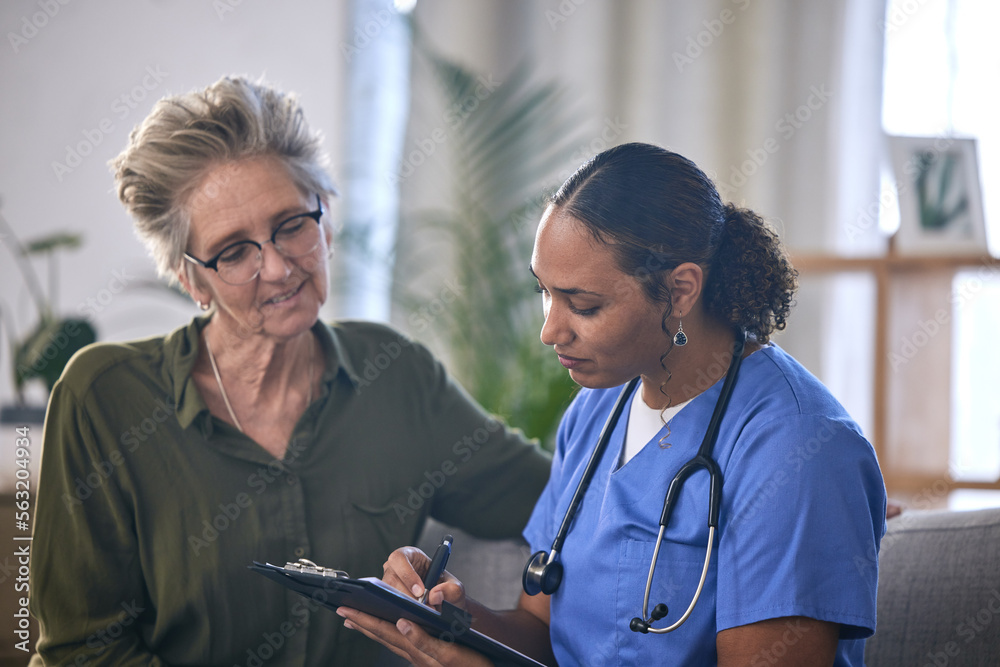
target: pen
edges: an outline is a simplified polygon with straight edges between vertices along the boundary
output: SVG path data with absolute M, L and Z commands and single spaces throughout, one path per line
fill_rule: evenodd
M 450 554 L 453 539 L 452 535 L 445 535 L 441 543 L 436 550 L 433 557 L 424 582 L 424 593 L 420 601 L 426 605 L 430 589 L 436 584 L 442 575 L 446 567 Z

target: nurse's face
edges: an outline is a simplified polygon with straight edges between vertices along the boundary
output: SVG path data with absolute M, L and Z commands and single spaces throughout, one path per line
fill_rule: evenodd
M 544 214 L 537 232 L 530 267 L 537 279 L 542 298 L 545 320 L 540 337 L 543 343 L 552 347 L 575 382 L 590 389 L 618 386 L 639 375 L 654 378 L 663 374 L 659 357 L 669 348 L 669 339 L 660 326 L 664 305 L 649 303 L 637 278 L 620 271 L 609 247 L 594 239 L 581 222 L 552 206 Z

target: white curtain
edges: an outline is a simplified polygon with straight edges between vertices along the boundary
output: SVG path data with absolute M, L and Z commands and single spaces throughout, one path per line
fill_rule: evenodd
M 416 22 L 439 51 L 477 72 L 502 82 L 516 65 L 528 60 L 536 66 L 539 78 L 555 81 L 567 88 L 572 113 L 583 119 L 585 138 L 574 158 L 577 163 L 606 147 L 628 141 L 654 142 L 690 157 L 714 177 L 724 198 L 753 208 L 774 223 L 793 252 L 825 252 L 858 255 L 878 253 L 884 248 L 876 225 L 865 223 L 864 212 L 878 197 L 880 156 L 884 2 L 880 0 L 832 0 L 823 2 L 735 0 L 692 2 L 684 0 L 549 0 L 544 2 L 501 0 L 420 0 L 415 11 Z M 806 280 L 782 344 L 829 384 L 863 425 L 869 418 L 870 374 L 838 370 L 870 367 L 872 347 L 864 333 L 872 315 L 872 291 L 856 281 L 824 282 Z M 448 195 L 425 185 L 405 192 L 410 206 L 429 208 Z M 854 344 L 844 345 L 845 333 L 856 336 Z M 419 132 L 413 129 L 407 143 L 415 141 Z

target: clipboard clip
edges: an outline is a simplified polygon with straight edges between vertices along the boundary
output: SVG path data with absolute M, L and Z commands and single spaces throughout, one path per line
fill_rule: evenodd
M 320 566 L 308 559 L 301 558 L 294 562 L 287 562 L 283 568 L 285 570 L 316 575 L 333 578 L 350 578 L 346 571 Z

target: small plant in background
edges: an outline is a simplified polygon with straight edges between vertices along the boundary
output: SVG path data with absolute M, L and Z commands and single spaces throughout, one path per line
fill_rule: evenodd
M 444 239 L 451 254 L 453 283 L 460 286 L 450 303 L 430 318 L 418 308 L 423 302 L 406 287 L 396 289 L 399 299 L 411 305 L 410 322 L 422 322 L 444 343 L 453 373 L 483 406 L 551 448 L 558 423 L 576 387 L 553 353 L 538 340 L 543 318 L 534 280 L 528 269 L 536 226 L 545 204 L 545 189 L 554 189 L 553 174 L 567 166 L 576 143 L 571 129 L 581 126 L 566 119 L 565 109 L 569 104 L 557 86 L 530 81 L 531 67 L 521 66 L 501 83 L 474 73 L 434 53 L 414 27 L 414 55 L 428 65 L 443 94 L 450 156 L 450 201 L 445 210 L 419 213 L 408 223 L 426 239 L 429 231 Z M 411 286 L 427 269 L 442 262 L 412 259 L 397 270 L 397 285 Z M 418 267 L 411 276 L 405 275 L 410 265 Z
M 2 323 L 8 335 L 13 369 L 13 382 L 18 405 L 24 405 L 24 386 L 29 380 L 39 378 L 50 392 L 70 358 L 77 350 L 97 340 L 96 330 L 87 319 L 56 316 L 56 291 L 58 283 L 58 265 L 56 254 L 61 250 L 75 249 L 81 245 L 81 235 L 59 232 L 22 244 L 4 217 L 0 214 L 0 238 L 14 259 L 36 308 L 38 320 L 28 333 L 22 336 L 18 334 L 8 307 L 3 309 Z M 49 269 L 48 296 L 44 290 L 30 260 L 39 256 L 46 257 Z
M 955 220 L 968 212 L 969 200 L 967 193 L 963 191 L 961 174 L 956 172 L 956 166 L 960 168 L 957 156 L 951 152 L 940 155 L 929 151 L 918 154 L 917 166 L 918 170 L 915 180 L 918 195 L 921 227 L 930 230 L 943 230 L 955 224 Z

